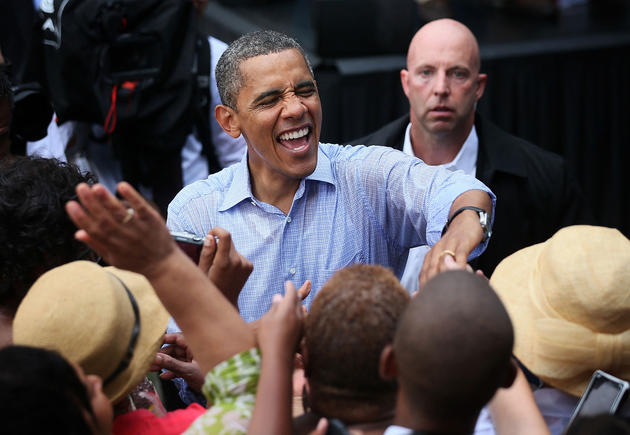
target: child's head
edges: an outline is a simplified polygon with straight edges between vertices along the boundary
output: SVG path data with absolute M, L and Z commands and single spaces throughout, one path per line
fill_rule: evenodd
M 315 298 L 306 321 L 305 331 L 306 357 L 305 371 L 310 389 L 309 402 L 314 410 L 323 416 L 338 418 L 347 423 L 367 421 L 371 417 L 381 418 L 382 413 L 393 413 L 396 390 L 395 382 L 382 380 L 379 376 L 378 369 L 380 353 L 384 346 L 392 342 L 397 322 L 410 297 L 390 270 L 375 265 L 353 265 L 337 272 L 327 281 Z
M 72 365 L 56 352 L 43 349 L 24 346 L 8 346 L 0 351 L 0 413 L 5 433 L 48 433 L 63 429 L 63 433 L 73 435 L 110 433 L 113 417 L 112 405 L 102 391 L 100 380 L 93 376 L 85 376 L 79 367 Z
M 399 399 L 405 399 L 407 407 L 435 421 L 450 421 L 461 418 L 475 419 L 480 410 L 490 399 L 499 387 L 512 385 L 515 373 L 511 359 L 513 332 L 510 320 L 501 302 L 485 278 L 464 271 L 451 271 L 439 275 L 432 279 L 411 302 L 401 317 L 396 333 L 392 352 L 391 347 L 385 350 L 383 355 L 384 373 L 397 375 L 400 390 Z

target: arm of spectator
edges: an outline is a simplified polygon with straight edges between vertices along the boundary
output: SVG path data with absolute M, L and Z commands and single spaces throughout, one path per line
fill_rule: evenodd
M 262 317 L 258 338 L 259 346 L 262 353 L 262 364 L 256 399 L 256 404 L 248 432 L 250 434 L 291 434 L 293 429 L 292 422 L 292 376 L 295 351 L 302 334 L 304 315 L 301 304 L 301 300 L 292 282 L 286 282 L 285 287 L 285 297 L 276 294 L 273 299 L 271 309 Z
M 127 183 L 123 182 L 118 185 L 118 192 L 130 204 L 133 214 L 129 213 L 126 207 L 102 185 L 79 184 L 76 190 L 79 201 L 67 202 L 66 209 L 71 219 L 79 229 L 74 236 L 85 243 L 98 253 L 111 265 L 143 274 L 149 280 L 163 304 L 181 328 L 203 373 L 207 373 L 218 363 L 255 345 L 253 334 L 234 308 L 215 285 L 204 274 L 176 245 L 159 214 Z
M 232 241 L 230 233 L 224 229 L 219 227 L 214 227 L 205 238 L 199 261 L 199 267 L 220 290 L 229 301 L 238 309 L 238 297 L 242 289 L 253 269 L 253 264 L 236 250 Z M 215 237 L 220 241 L 217 243 Z
M 522 371 L 518 367 L 516 377 L 511 387 L 499 389 L 489 404 L 489 409 L 495 430 L 497 435 L 546 435 L 550 433 L 548 428 L 537 406 L 531 389 Z
M 448 269 L 444 257 L 450 256 L 454 257 L 456 264 L 462 269 L 466 268 L 469 254 L 482 242 L 483 232 L 479 220 L 479 215 L 474 210 L 465 210 L 456 217 L 450 224 L 448 230 L 434 246 L 427 252 L 419 277 L 419 289 L 433 276 Z M 485 210 L 490 217 L 492 213 L 492 201 L 489 194 L 481 190 L 469 190 L 458 196 L 453 203 L 449 212 L 449 216 L 459 209 L 465 206 L 474 206 Z
M 186 342 L 183 334 L 179 333 L 172 333 L 164 335 L 164 342 L 165 346 L 160 349 L 156 355 L 153 365 L 150 367 L 150 371 L 167 370 L 164 372 L 160 373 L 159 377 L 164 380 L 171 380 L 177 377 L 184 379 L 191 389 L 200 394 L 204 381 L 204 375 L 201 371 L 200 367 L 194 359 L 191 351 Z

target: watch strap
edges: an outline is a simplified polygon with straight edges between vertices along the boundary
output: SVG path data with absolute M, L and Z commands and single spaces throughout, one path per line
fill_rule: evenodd
M 444 236 L 453 220 L 460 214 L 464 211 L 468 210 L 472 210 L 476 212 L 480 217 L 483 212 L 487 217 L 488 213 L 484 209 L 474 206 L 465 206 L 456 210 L 449 218 L 442 231 L 441 235 Z M 482 242 L 486 241 L 491 235 L 490 223 L 489 221 L 485 224 L 481 223 L 483 233 L 483 237 Z

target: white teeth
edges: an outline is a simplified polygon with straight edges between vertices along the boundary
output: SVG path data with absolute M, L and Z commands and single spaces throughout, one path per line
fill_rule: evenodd
M 302 129 L 287 133 L 280 135 L 279 138 L 281 140 L 291 140 L 299 138 L 307 135 L 309 131 L 308 127 Z

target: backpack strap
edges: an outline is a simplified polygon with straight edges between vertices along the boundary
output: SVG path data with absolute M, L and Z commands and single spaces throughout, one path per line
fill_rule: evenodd
M 196 42 L 197 54 L 197 65 L 195 95 L 196 93 L 194 116 L 197 135 L 202 144 L 202 151 L 208 161 L 208 168 L 210 174 L 220 171 L 222 169 L 219 163 L 214 146 L 211 139 L 210 128 L 210 109 L 211 105 L 210 96 L 210 83 L 211 77 L 210 54 L 210 46 L 207 35 L 198 33 Z

